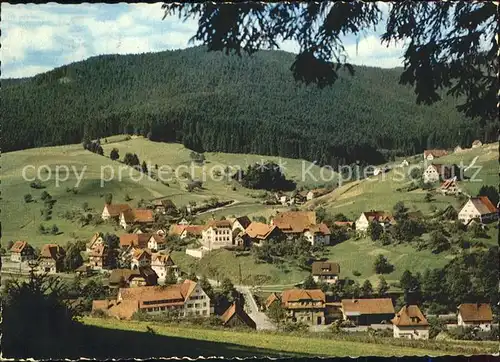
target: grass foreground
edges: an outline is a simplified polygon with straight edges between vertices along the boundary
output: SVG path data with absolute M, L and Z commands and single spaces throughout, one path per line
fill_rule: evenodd
M 199 356 L 221 356 L 225 357 L 264 356 L 328 356 L 332 357 L 353 356 L 425 356 L 486 354 L 497 353 L 498 346 L 493 342 L 479 342 L 472 345 L 464 345 L 458 342 L 414 341 L 405 341 L 386 338 L 369 341 L 356 341 L 354 336 L 341 336 L 337 339 L 318 336 L 305 336 L 273 332 L 261 332 L 236 330 L 204 329 L 196 326 L 168 325 L 157 323 L 133 321 L 124 321 L 85 317 L 81 321 L 87 326 L 98 327 L 109 330 L 136 332 L 136 341 L 145 340 L 150 337 L 156 339 L 163 338 L 164 341 L 150 350 L 143 345 L 143 350 L 153 356 L 162 355 L 166 357 Z M 171 343 L 170 339 L 175 340 L 175 344 Z M 132 358 L 137 356 L 128 355 Z

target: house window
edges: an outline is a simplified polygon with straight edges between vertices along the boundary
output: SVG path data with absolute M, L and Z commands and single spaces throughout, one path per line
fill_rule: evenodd
M 207 303 L 205 301 L 203 304 L 203 307 L 206 307 Z
M 195 306 L 195 308 L 199 308 L 200 304 L 198 303 L 196 303 Z
M 203 310 L 202 313 L 203 315 L 207 315 L 207 311 L 205 310 Z

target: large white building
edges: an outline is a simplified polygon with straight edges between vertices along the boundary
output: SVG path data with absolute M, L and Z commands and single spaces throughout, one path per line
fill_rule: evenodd
M 464 205 L 458 214 L 458 218 L 462 223 L 467 224 L 472 220 L 477 220 L 482 223 L 486 223 L 494 221 L 498 219 L 498 210 L 489 199 L 488 197 L 484 196 L 479 196 L 481 197 L 472 198 Z
M 366 233 L 371 222 L 375 222 L 379 223 L 383 227 L 385 228 L 395 222 L 394 217 L 390 214 L 384 211 L 375 211 L 371 210 L 373 211 L 365 212 L 361 213 L 360 217 L 355 221 L 355 227 L 358 232 Z
M 232 231 L 232 223 L 228 220 L 214 220 L 207 224 L 202 232 L 202 242 L 203 248 L 211 251 L 220 248 L 234 245 Z
M 181 317 L 208 317 L 214 312 L 210 304 L 210 299 L 198 283 L 190 280 L 186 280 L 182 283 L 168 286 L 149 286 L 129 288 L 120 288 L 116 300 L 94 300 L 92 308 L 93 311 L 99 310 L 103 311 L 106 315 L 121 319 L 131 319 L 135 313 L 140 312 L 151 314 L 169 313 Z

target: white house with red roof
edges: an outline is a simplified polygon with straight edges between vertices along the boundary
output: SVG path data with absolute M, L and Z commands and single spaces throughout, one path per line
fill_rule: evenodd
M 489 199 L 488 197 L 484 196 L 478 196 L 480 197 L 470 198 L 468 202 L 463 206 L 458 215 L 458 219 L 464 224 L 469 224 L 473 220 L 477 220 L 483 223 L 487 223 L 498 220 L 498 210 Z

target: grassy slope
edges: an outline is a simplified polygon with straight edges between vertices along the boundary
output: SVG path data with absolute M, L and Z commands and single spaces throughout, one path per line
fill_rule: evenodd
M 37 246 L 50 241 L 62 244 L 71 239 L 70 233 L 86 238 L 92 235 L 96 230 L 90 226 L 83 228 L 60 217 L 60 214 L 68 210 L 79 209 L 85 201 L 96 211 L 101 212 L 104 201 L 103 195 L 112 192 L 114 204 L 124 202 L 127 194 L 134 199 L 128 203 L 134 206 L 142 198 L 146 200 L 161 197 L 170 197 L 179 207 L 193 200 L 200 203 L 214 196 L 220 199 L 234 199 L 240 202 L 224 211 L 228 215 L 256 214 L 268 216 L 274 212 L 273 207 L 261 205 L 259 199 L 250 196 L 256 192 L 236 186 L 236 191 L 232 190 L 234 183 L 211 181 L 209 176 L 204 184 L 205 190 L 190 193 L 185 190 L 185 183 L 174 178 L 167 186 L 159 182 L 144 177 L 138 183 L 130 178 L 140 176 L 139 172 L 130 169 L 122 164 L 82 149 L 81 145 L 63 146 L 32 149 L 3 154 L 1 159 L 2 171 L 0 178 L 2 185 L 3 206 L 2 210 L 3 232 L 3 241 L 24 239 Z M 146 140 L 141 137 L 126 141 L 123 136 L 114 136 L 108 138 L 103 147 L 106 156 L 114 147 L 118 148 L 122 160 L 126 152 L 136 152 L 140 159 L 152 164 L 168 165 L 174 168 L 179 165 L 190 165 L 189 150 L 178 144 L 156 143 Z M 86 166 L 85 176 L 79 186 L 77 194 L 66 192 L 66 188 L 75 186 L 76 178 L 72 171 L 69 178 L 56 187 L 54 175 L 50 181 L 43 182 L 45 189 L 39 190 L 31 189 L 28 182 L 23 180 L 22 171 L 25 165 L 43 166 L 48 165 L 54 173 L 56 165 L 74 166 L 79 173 Z M 206 153 L 207 162 L 206 168 L 216 165 L 232 165 L 241 164 L 246 168 L 246 162 L 250 163 L 260 161 L 262 157 L 258 155 L 240 155 L 213 153 Z M 38 198 L 44 190 L 50 193 L 57 201 L 53 209 L 53 218 L 49 221 L 43 221 L 39 213 L 44 203 Z M 100 178 L 101 168 L 111 165 L 118 179 L 119 169 L 123 168 L 121 183 L 116 179 L 100 187 Z M 283 159 L 287 164 L 287 174 L 292 178 L 299 178 L 302 165 L 300 160 Z M 62 233 L 58 235 L 40 235 L 37 230 L 41 222 L 50 227 L 55 223 Z M 100 225 L 99 230 L 105 232 L 115 231 L 115 227 L 108 225 Z M 25 204 L 23 197 L 27 192 L 33 196 L 35 202 Z M 195 167 L 195 177 L 202 179 L 202 167 Z M 277 161 L 278 157 L 263 157 L 269 159 Z M 314 169 L 317 175 L 320 169 L 314 165 Z M 206 213 L 202 218 L 210 217 L 212 213 Z M 28 171 L 28 177 L 35 176 Z M 42 172 L 42 179 L 48 175 Z
M 298 336 L 228 330 L 214 330 L 171 325 L 158 324 L 146 322 L 109 320 L 93 318 L 84 318 L 84 324 L 102 327 L 108 329 L 125 330 L 145 333 L 147 325 L 155 330 L 157 336 L 164 336 L 180 338 L 184 338 L 184 343 L 179 339 L 177 347 L 181 350 L 187 342 L 200 355 L 218 355 L 245 356 L 252 353 L 262 356 L 262 352 L 270 356 L 361 356 L 366 355 L 375 356 L 433 355 L 454 354 L 463 354 L 464 352 L 458 349 L 459 344 L 455 344 L 457 348 L 454 352 L 418 348 L 394 346 L 394 345 L 367 343 L 310 337 L 306 338 Z M 491 353 L 495 347 L 493 343 L 485 343 L 480 345 L 476 344 L 468 353 Z M 216 351 L 212 350 L 207 351 L 202 342 L 209 341 L 214 344 L 221 343 L 233 346 L 232 352 L 222 348 Z M 149 353 L 156 355 L 156 350 L 163 348 L 159 345 Z M 198 344 L 202 344 L 205 348 L 197 348 Z
M 201 202 L 213 196 L 223 199 L 236 199 L 239 203 L 214 213 L 216 217 L 239 215 L 262 215 L 268 217 L 282 208 L 260 204 L 260 199 L 252 197 L 256 192 L 231 183 L 211 181 L 208 177 L 204 185 L 206 190 L 189 193 L 184 190 L 183 183 L 176 180 L 166 186 L 158 182 L 145 179 L 139 183 L 126 178 L 121 182 L 109 182 L 101 189 L 99 185 L 100 167 L 112 164 L 116 171 L 121 164 L 83 150 L 80 145 L 70 145 L 13 152 L 2 155 L 2 174 L 0 178 L 3 188 L 3 241 L 24 239 L 36 245 L 51 241 L 63 244 L 72 239 L 70 233 L 86 238 L 96 231 L 92 226 L 81 228 L 57 216 L 67 209 L 80 208 L 85 201 L 97 211 L 101 210 L 103 202 L 101 195 L 111 192 L 114 196 L 114 202 L 123 202 L 127 193 L 135 199 L 130 202 L 133 206 L 141 198 L 150 199 L 162 196 L 169 196 L 179 205 L 187 204 L 191 200 Z M 391 210 L 396 201 L 402 200 L 411 210 L 418 209 L 427 212 L 432 205 L 442 208 L 450 204 L 459 207 L 457 198 L 446 196 L 437 196 L 433 204 L 424 201 L 424 193 L 418 190 L 404 193 L 394 191 L 406 181 L 394 181 L 389 176 L 395 171 L 391 171 L 384 181 L 381 176 L 343 185 L 330 194 L 307 204 L 306 208 L 320 203 L 331 213 L 343 212 L 354 220 L 362 210 L 373 209 Z M 372 270 L 373 261 L 377 254 L 382 253 L 396 266 L 395 271 L 387 276 L 387 280 L 397 280 L 402 272 L 407 268 L 417 271 L 446 264 L 451 256 L 446 254 L 434 255 L 426 251 L 419 252 L 408 246 L 390 246 L 381 248 L 368 240 L 362 239 L 357 241 L 353 239 L 327 249 L 327 257 L 340 263 L 343 276 L 353 277 L 352 270 L 361 272 L 360 280 L 369 279 L 375 282 L 376 278 Z M 299 282 L 307 273 L 294 269 L 286 271 L 271 265 L 254 263 L 251 256 L 235 256 L 227 251 L 212 254 L 200 261 L 181 253 L 175 253 L 175 261 L 186 271 L 192 270 L 215 277 L 211 269 L 218 269 L 220 278 L 228 276 L 238 283 L 240 263 L 243 282 L 252 283 L 256 275 L 267 275 L 266 284 L 289 284 Z M 56 188 L 53 181 L 44 183 L 48 192 L 56 199 L 53 220 L 44 223 L 48 225 L 56 224 L 63 233 L 56 236 L 46 236 L 38 234 L 37 230 L 41 220 L 39 211 L 42 206 L 41 202 L 25 204 L 22 196 L 30 192 L 37 200 L 42 190 L 33 190 L 21 177 L 22 167 L 28 164 L 40 165 L 47 164 L 54 168 L 56 164 L 74 165 L 80 168 L 87 164 L 86 176 L 81 184 L 77 195 L 66 192 L 66 187 L 73 187 L 75 183 L 74 176 Z M 140 159 L 152 164 L 176 166 L 190 164 L 189 151 L 181 145 L 149 142 L 141 137 L 126 141 L 123 136 L 108 137 L 103 147 L 107 156 L 112 148 L 118 148 L 121 160 L 126 152 L 136 152 Z M 463 186 L 473 194 L 484 184 L 494 184 L 498 167 L 495 160 L 497 149 L 495 145 L 487 145 L 482 148 L 443 158 L 438 162 L 470 162 L 475 156 L 479 156 L 477 164 L 482 165 L 481 176 L 485 181 L 479 183 L 463 182 Z M 247 163 L 260 161 L 262 156 L 206 153 L 206 168 L 216 165 L 240 165 L 245 168 Z M 285 159 L 288 177 L 298 179 L 302 168 L 301 160 Z M 109 225 L 101 225 L 97 230 L 122 232 Z M 201 178 L 202 167 L 195 167 L 195 175 Z M 211 217 L 213 213 L 209 212 L 198 218 L 203 219 Z M 320 169 L 315 166 L 314 171 L 317 176 Z M 236 185 L 236 192 L 231 188 Z M 279 158 L 264 157 L 275 160 Z M 133 175 L 139 174 L 132 170 Z

